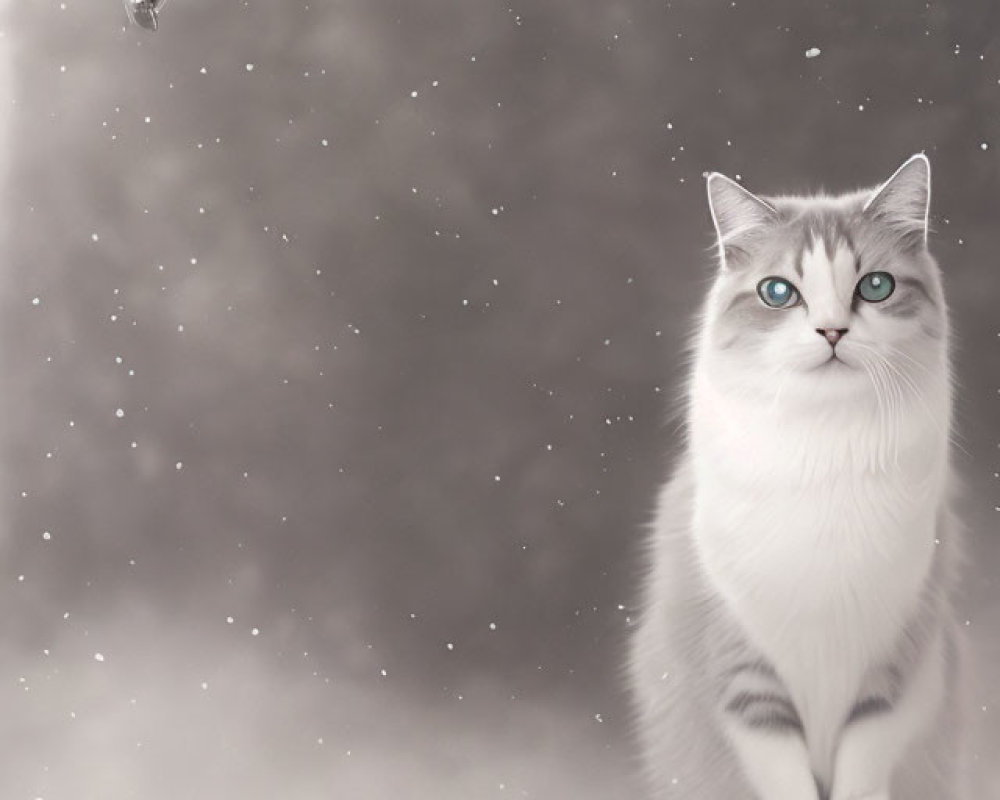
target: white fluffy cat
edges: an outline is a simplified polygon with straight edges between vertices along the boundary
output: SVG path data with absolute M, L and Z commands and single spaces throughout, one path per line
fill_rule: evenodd
M 710 174 L 706 184 L 720 252 L 717 275 L 702 312 L 687 395 L 685 451 L 660 497 L 649 549 L 650 566 L 640 624 L 632 643 L 631 676 L 644 755 L 653 797 L 698 800 L 959 800 L 961 646 L 950 598 L 956 582 L 959 529 L 949 510 L 951 395 L 947 312 L 938 267 L 926 248 L 930 179 L 928 159 L 916 154 L 878 188 L 839 196 L 759 198 L 720 174 Z

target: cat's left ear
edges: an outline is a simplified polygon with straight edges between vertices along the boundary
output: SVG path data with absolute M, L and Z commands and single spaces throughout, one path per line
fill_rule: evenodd
M 864 214 L 893 230 L 902 238 L 910 240 L 915 244 L 926 245 L 930 197 L 930 162 L 923 153 L 914 155 L 901 165 L 892 176 L 873 193 L 864 206 Z

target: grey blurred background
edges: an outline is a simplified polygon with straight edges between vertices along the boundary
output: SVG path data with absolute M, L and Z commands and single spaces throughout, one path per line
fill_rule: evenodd
M 620 664 L 636 597 L 640 534 L 678 438 L 665 413 L 683 372 L 678 353 L 709 276 L 710 231 L 701 173 L 720 169 L 764 193 L 877 184 L 913 151 L 926 150 L 934 167 L 933 247 L 943 265 L 955 318 L 961 452 L 972 554 L 966 587 L 967 624 L 987 679 L 972 692 L 981 797 L 1000 797 L 1000 689 L 990 680 L 1000 663 L 998 228 L 1000 69 L 998 5 L 991 0 L 960 2 L 772 2 L 337 0 L 166 3 L 155 35 L 130 26 L 118 0 L 36 0 L 2 5 L 4 189 L 2 558 L 0 562 L 0 795 L 4 800 L 232 798 L 636 798 Z

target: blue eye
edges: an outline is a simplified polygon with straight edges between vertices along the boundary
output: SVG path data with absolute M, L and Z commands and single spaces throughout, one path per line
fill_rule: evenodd
M 790 282 L 778 277 L 768 277 L 760 281 L 757 286 L 757 292 L 763 302 L 767 305 L 774 308 L 786 308 L 798 304 L 799 294 L 797 290 Z
M 856 287 L 857 294 L 867 302 L 875 303 L 883 301 L 891 295 L 895 287 L 895 282 L 893 276 L 886 272 L 872 272 L 861 278 Z

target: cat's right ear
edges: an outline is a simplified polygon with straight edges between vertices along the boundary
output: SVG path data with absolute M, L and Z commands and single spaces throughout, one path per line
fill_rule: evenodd
M 919 152 L 904 162 L 888 180 L 877 189 L 864 205 L 863 212 L 869 217 L 878 221 L 897 235 L 902 243 L 914 246 L 926 246 L 928 230 L 928 220 L 930 197 L 930 165 L 927 156 Z
M 720 263 L 725 267 L 740 253 L 739 242 L 748 234 L 772 222 L 777 217 L 777 212 L 770 204 L 753 194 L 731 179 L 717 172 L 711 172 L 706 177 L 706 183 L 709 206 L 717 235 Z

